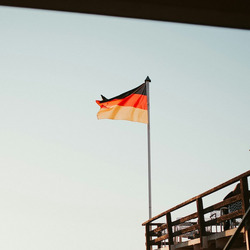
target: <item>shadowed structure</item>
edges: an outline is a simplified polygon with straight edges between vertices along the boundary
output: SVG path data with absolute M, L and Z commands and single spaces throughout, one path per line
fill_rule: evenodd
M 0 5 L 6 6 L 23 7 L 41 9 L 63 11 L 82 13 L 105 15 L 111 16 L 135 18 L 164 21 L 183 23 L 206 25 L 233 28 L 246 29 L 250 29 L 250 0 L 244 0 L 231 1 L 221 0 L 34 0 L 0 0 Z

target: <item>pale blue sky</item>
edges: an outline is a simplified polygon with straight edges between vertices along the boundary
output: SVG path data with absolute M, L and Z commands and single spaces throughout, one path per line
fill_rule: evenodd
M 0 248 L 6 250 L 72 250 L 99 249 L 108 250 L 116 246 L 121 250 L 144 249 L 144 229 L 141 225 L 148 217 L 147 164 L 147 130 L 145 124 L 123 121 L 97 120 L 98 107 L 95 102 L 103 94 L 108 98 L 120 94 L 141 84 L 148 74 L 152 81 L 150 88 L 151 112 L 152 190 L 153 216 L 160 213 L 227 180 L 248 170 L 250 161 L 250 118 L 249 114 L 250 94 L 250 31 L 159 22 L 67 13 L 0 7 L 0 87 L 0 118 L 0 195 L 1 199 L 0 214 Z

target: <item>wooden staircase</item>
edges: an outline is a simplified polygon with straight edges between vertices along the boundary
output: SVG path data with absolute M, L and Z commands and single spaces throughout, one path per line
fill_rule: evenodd
M 150 219 L 142 224 L 146 230 L 146 250 L 176 250 L 174 249 L 184 250 L 188 249 L 195 250 L 229 250 L 227 249 L 249 250 L 250 241 L 249 237 L 250 227 L 250 208 L 249 204 L 250 192 L 248 186 L 248 178 L 250 175 L 250 170 L 240 175 L 205 192 L 182 203 Z M 237 184 L 235 190 L 229 193 L 231 194 L 221 201 L 206 207 L 202 206 L 204 197 L 214 194 L 224 188 L 233 185 Z M 196 209 L 193 213 L 185 214 L 180 219 L 172 220 L 172 213 L 193 203 L 196 203 Z M 210 218 L 205 218 L 208 214 L 217 216 L 210 216 Z

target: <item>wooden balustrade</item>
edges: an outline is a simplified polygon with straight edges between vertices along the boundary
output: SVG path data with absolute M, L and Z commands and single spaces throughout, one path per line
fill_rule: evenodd
M 212 233 L 209 227 L 222 225 L 227 221 L 237 218 L 242 218 L 249 206 L 250 193 L 248 187 L 248 178 L 250 175 L 250 170 L 240 175 L 209 190 L 182 203 L 148 220 L 142 224 L 145 228 L 146 232 L 146 250 L 150 250 L 168 245 L 170 250 L 173 245 L 177 244 L 177 237 L 184 237 L 188 240 L 194 239 L 198 239 L 201 246 L 203 247 L 206 243 L 202 241 L 205 237 Z M 207 207 L 204 207 L 203 202 L 204 197 L 212 194 L 226 187 L 235 183 L 240 184 L 240 190 L 238 194 L 225 200 L 223 200 Z M 196 203 L 196 212 L 186 215 L 179 219 L 172 220 L 171 216 L 173 212 L 192 203 Z M 221 213 L 216 217 L 209 220 L 205 220 L 205 215 L 217 211 L 221 211 L 229 206 L 229 205 L 241 201 L 241 209 L 232 212 L 228 211 L 225 214 Z M 159 219 L 164 222 L 158 223 Z M 225 230 L 220 226 L 221 230 Z

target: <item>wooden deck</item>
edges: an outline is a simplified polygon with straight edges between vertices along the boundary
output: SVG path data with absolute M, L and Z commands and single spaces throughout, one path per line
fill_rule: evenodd
M 162 249 L 163 250 L 173 250 L 178 249 L 182 250 L 191 249 L 197 250 L 202 249 L 212 250 L 223 249 L 232 235 L 237 231 L 240 232 L 230 249 L 245 249 L 249 250 L 250 242 L 248 238 L 250 226 L 237 229 L 243 216 L 245 215 L 247 210 L 248 210 L 250 194 L 248 186 L 248 178 L 250 175 L 250 170 L 242 174 L 203 193 L 184 202 L 158 215 L 143 223 L 146 230 L 146 250 Z M 223 200 L 214 204 L 204 207 L 203 203 L 204 197 L 211 195 L 232 184 L 238 188 Z M 172 213 L 181 208 L 183 208 L 195 202 L 196 208 L 193 213 L 185 214 L 179 219 L 172 220 Z M 247 225 L 250 225 L 250 218 L 246 218 Z M 232 209 L 233 206 L 237 208 Z M 209 214 L 211 216 L 207 218 Z
M 236 229 L 236 228 L 222 232 L 218 233 L 215 233 L 209 236 L 204 236 L 203 239 L 203 248 L 201 247 L 201 243 L 200 238 L 198 238 L 184 242 L 178 243 L 174 245 L 170 248 L 169 246 L 158 248 L 160 250 L 198 250 L 203 249 L 212 250 L 223 249 L 225 245 L 228 241 L 231 236 L 235 233 Z M 231 249 L 244 250 L 246 250 L 246 246 L 245 242 L 244 235 L 245 230 L 242 230 L 240 236 L 237 240 L 234 245 Z

